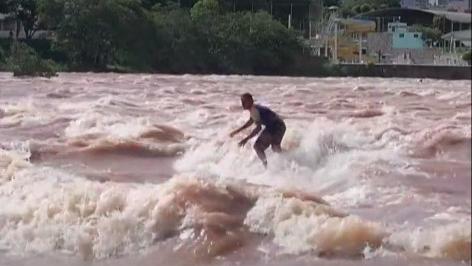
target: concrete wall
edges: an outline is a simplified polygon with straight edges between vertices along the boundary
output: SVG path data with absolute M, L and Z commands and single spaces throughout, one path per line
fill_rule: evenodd
M 395 65 L 387 64 L 371 65 L 349 64 L 343 64 L 339 66 L 343 75 L 352 76 L 388 77 L 415 78 L 449 79 L 447 80 L 471 79 L 471 66 L 446 66 L 424 65 Z

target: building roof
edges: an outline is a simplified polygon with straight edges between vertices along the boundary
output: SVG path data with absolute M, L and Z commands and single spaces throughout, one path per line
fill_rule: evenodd
M 339 23 L 344 25 L 348 28 L 347 32 L 364 32 L 375 31 L 376 25 L 374 21 L 357 19 L 350 18 L 348 19 L 339 19 Z
M 471 23 L 472 19 L 471 18 L 471 13 L 455 12 L 446 11 L 434 10 L 422 10 L 422 11 L 431 13 L 438 16 L 443 16 L 447 19 L 454 22 L 467 24 L 465 23 Z
M 371 25 L 375 26 L 375 22 L 370 20 L 357 19 L 350 18 L 346 19 L 339 19 L 339 22 L 346 25 L 356 24 L 363 25 Z
M 435 10 L 420 9 L 406 8 L 388 8 L 386 9 L 372 11 L 358 15 L 357 18 L 387 17 L 388 16 L 393 17 L 395 16 L 404 18 L 407 20 L 416 21 L 420 21 L 426 24 L 426 23 L 431 24 L 434 16 L 444 16 L 448 20 L 457 23 L 465 23 L 463 24 L 471 23 L 471 13 L 455 12 Z
M 471 36 L 472 34 L 470 30 L 464 30 L 460 31 L 455 31 L 447 33 L 442 36 L 442 39 L 448 40 L 452 38 L 451 37 L 456 40 L 463 41 L 471 41 Z

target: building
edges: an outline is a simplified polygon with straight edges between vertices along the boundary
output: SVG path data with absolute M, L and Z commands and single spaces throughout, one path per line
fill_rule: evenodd
M 438 4 L 436 5 L 444 7 L 447 6 L 448 2 L 449 4 L 449 0 L 437 0 L 437 2 Z
M 26 37 L 23 26 L 20 21 L 19 23 L 15 18 L 8 14 L 4 14 L 0 13 L 0 38 L 6 39 L 7 38 L 14 38 L 18 37 L 18 39 L 25 39 Z M 35 39 L 46 39 L 52 37 L 52 32 L 45 30 L 37 30 L 34 34 L 32 38 Z
M 366 20 L 348 19 L 339 19 L 338 24 L 339 31 L 337 38 L 337 47 L 333 47 L 336 49 L 335 56 L 337 57 L 336 60 L 340 62 L 359 63 L 366 63 L 373 60 L 367 54 L 367 35 L 371 32 L 375 32 L 375 22 Z
M 347 19 L 339 18 L 336 13 L 332 13 L 328 22 L 322 33 L 318 35 L 312 40 L 313 42 L 312 46 L 316 55 L 329 57 L 332 61 L 342 63 L 365 63 L 372 62 L 373 58 L 370 58 L 367 54 L 367 34 L 370 32 L 375 32 L 375 22 L 373 21 L 357 19 Z
M 431 4 L 429 0 L 401 0 L 400 3 L 401 7 L 404 8 L 418 8 L 423 9 L 428 8 L 432 5 Z
M 450 2 L 446 5 L 446 9 L 451 11 L 466 12 L 470 12 L 471 8 L 471 0 L 455 0 L 451 1 L 448 1 Z
M 398 22 L 388 23 L 388 31 L 392 36 L 392 49 L 422 49 L 424 46 L 424 42 L 422 38 L 422 33 L 413 31 L 409 31 L 406 23 Z
M 1 14 L 0 12 L 0 38 L 12 38 L 16 32 L 17 28 L 17 24 L 15 20 L 10 16 L 6 14 Z
M 472 0 L 430 0 L 429 2 L 432 9 L 445 11 L 462 12 L 470 13 Z
M 367 39 L 367 55 L 373 55 L 378 54 L 381 62 L 386 63 L 417 64 L 453 64 L 457 65 L 466 64 L 459 58 L 470 46 L 471 13 L 451 12 L 440 10 L 407 9 L 403 8 L 390 8 L 392 9 L 378 10 L 362 14 L 357 18 L 369 19 L 376 22 L 377 26 L 376 32 L 369 33 Z M 442 18 L 442 24 L 443 36 L 439 41 L 426 40 L 421 33 L 415 31 L 413 25 L 420 25 L 431 27 L 436 17 Z
M 401 0 L 400 3 L 401 7 L 404 8 L 415 8 L 416 6 L 416 0 Z
M 449 2 L 449 0 L 430 0 L 430 7 L 435 9 L 444 10 L 446 9 Z
M 377 10 L 358 15 L 355 18 L 376 21 L 377 27 L 377 31 L 382 32 L 387 31 L 387 27 L 388 23 L 399 21 L 412 25 L 418 24 L 420 25 L 429 26 L 433 25 L 434 18 L 439 17 L 444 18 L 444 25 L 447 31 L 443 33 L 446 33 L 450 31 L 471 29 L 471 14 L 463 12 L 451 12 L 439 10 L 411 9 L 409 8 L 390 8 L 382 10 Z

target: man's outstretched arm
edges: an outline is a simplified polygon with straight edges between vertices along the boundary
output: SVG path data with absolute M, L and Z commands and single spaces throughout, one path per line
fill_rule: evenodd
M 262 127 L 261 128 L 261 124 L 257 124 L 257 127 L 245 138 L 239 143 L 240 146 L 244 146 L 247 142 L 249 140 L 255 136 L 260 132 Z
M 243 130 L 247 128 L 253 124 L 254 122 L 251 117 L 243 126 L 236 130 L 230 133 L 230 137 L 233 137 L 234 136 Z

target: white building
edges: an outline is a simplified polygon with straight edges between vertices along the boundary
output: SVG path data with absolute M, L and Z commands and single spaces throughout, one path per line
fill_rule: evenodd
M 0 38 L 8 38 L 16 33 L 17 24 L 15 20 L 10 17 L 9 15 L 0 13 Z
M 435 0 L 401 0 L 400 3 L 401 7 L 404 8 L 417 9 L 415 8 L 424 9 L 428 8 L 432 5 L 431 2 Z
M 447 5 L 447 9 L 450 10 L 454 10 L 460 12 L 466 12 L 466 11 L 471 9 L 471 0 L 451 0 Z
M 17 29 L 18 31 L 18 38 L 21 39 L 25 39 L 26 37 L 22 24 L 17 22 L 15 18 L 8 14 L 1 14 L 0 12 L 0 38 L 14 38 L 16 37 Z M 33 39 L 42 39 L 49 38 L 52 36 L 52 32 L 43 30 L 37 30 L 33 36 Z

